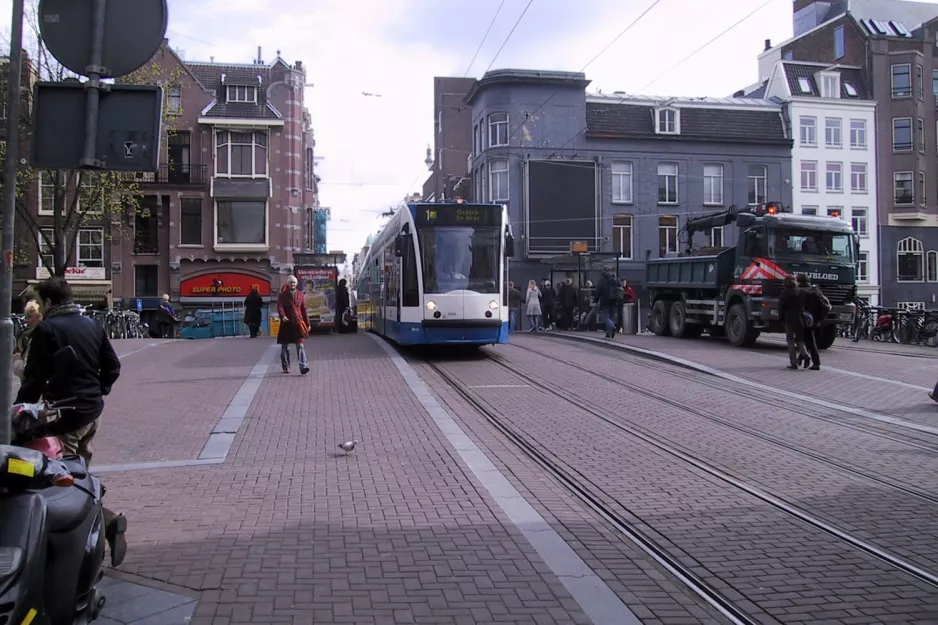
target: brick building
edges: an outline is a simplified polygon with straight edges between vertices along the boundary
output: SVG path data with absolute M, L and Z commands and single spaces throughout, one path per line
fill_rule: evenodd
M 465 103 L 465 98 L 476 81 L 472 78 L 446 77 L 435 77 L 434 82 L 434 146 L 428 157 L 431 174 L 423 186 L 423 199 L 427 201 L 452 199 L 458 195 L 465 198 L 469 191 L 468 179 L 469 169 L 468 161 L 471 155 L 472 147 L 471 129 L 472 125 L 472 114 L 471 107 Z
M 936 139 L 938 96 L 938 59 L 935 52 L 938 33 L 938 4 L 897 0 L 848 0 L 834 3 L 797 0 L 793 5 L 794 38 L 766 50 L 759 57 L 760 79 L 766 79 L 778 61 L 789 60 L 825 63 L 831 66 L 858 66 L 876 104 L 877 171 L 881 305 L 918 308 L 934 306 L 938 300 L 938 146 Z

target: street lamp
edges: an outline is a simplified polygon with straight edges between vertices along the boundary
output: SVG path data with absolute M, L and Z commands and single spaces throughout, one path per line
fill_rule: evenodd
M 426 157 L 424 162 L 428 169 L 432 169 L 434 162 L 432 156 L 432 152 L 429 144 L 426 151 Z

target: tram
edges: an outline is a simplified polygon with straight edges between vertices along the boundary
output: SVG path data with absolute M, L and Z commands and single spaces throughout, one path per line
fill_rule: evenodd
M 359 306 L 359 325 L 401 345 L 463 344 L 476 345 L 506 343 L 508 339 L 507 260 L 515 251 L 506 206 L 498 204 L 473 204 L 458 200 L 454 202 L 410 203 L 401 206 L 375 240 L 362 263 L 356 283 Z

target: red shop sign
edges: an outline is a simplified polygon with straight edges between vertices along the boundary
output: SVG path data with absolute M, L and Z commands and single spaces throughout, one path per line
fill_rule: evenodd
M 246 297 L 253 288 L 257 288 L 260 295 L 265 297 L 271 294 L 270 281 L 252 275 L 228 272 L 209 274 L 183 280 L 180 285 L 180 292 L 182 297 Z

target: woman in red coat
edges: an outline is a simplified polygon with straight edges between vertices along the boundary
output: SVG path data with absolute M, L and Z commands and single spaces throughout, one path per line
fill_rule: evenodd
M 278 311 L 281 321 L 277 341 L 281 346 L 281 361 L 283 373 L 289 373 L 290 367 L 290 359 L 289 346 L 295 344 L 300 374 L 305 375 L 309 370 L 303 341 L 309 330 L 309 322 L 303 294 L 297 290 L 298 281 L 295 276 L 290 276 L 287 284 L 281 291 L 278 297 Z

